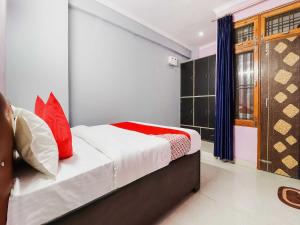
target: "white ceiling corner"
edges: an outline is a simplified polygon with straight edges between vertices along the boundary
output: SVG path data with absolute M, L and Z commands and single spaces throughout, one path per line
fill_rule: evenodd
M 160 34 L 177 43 L 182 46 L 191 50 L 191 46 L 188 45 L 181 40 L 177 39 L 178 38 L 173 37 L 169 34 L 164 31 L 159 29 L 159 28 L 154 26 L 150 24 L 146 21 L 141 18 L 138 18 L 138 17 L 134 15 L 134 13 L 128 11 L 122 8 L 116 4 L 109 0 L 95 0 L 98 2 L 106 6 L 123 15 L 137 22 L 154 31 Z
M 126 16 L 164 36 L 189 49 L 192 50 L 199 46 L 206 45 L 215 41 L 216 39 L 216 23 L 212 22 L 215 18 L 234 11 L 243 9 L 258 3 L 264 0 L 209 0 L 209 4 L 203 0 L 121 0 L 95 0 L 98 2 Z M 204 33 L 203 37 L 198 36 L 199 31 Z

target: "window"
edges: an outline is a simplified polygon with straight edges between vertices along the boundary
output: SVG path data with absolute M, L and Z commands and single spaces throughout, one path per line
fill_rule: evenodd
M 285 33 L 290 31 L 291 30 L 295 29 L 300 28 L 300 8 L 284 13 L 267 18 L 266 17 L 266 22 L 265 31 L 267 36 L 268 36 L 280 33 Z
M 257 43 L 258 35 L 258 16 L 257 16 L 244 20 L 236 22 L 234 26 L 235 28 L 235 47 L 237 51 L 240 48 L 244 48 L 248 47 L 253 46 Z
M 256 127 L 259 115 L 259 95 L 260 85 L 258 77 L 259 65 L 259 54 L 260 44 L 264 44 L 268 41 L 275 39 L 285 38 L 300 35 L 300 2 L 298 1 L 294 3 L 283 7 L 277 8 L 259 15 L 239 21 L 235 22 L 234 26 L 235 30 L 235 79 L 236 83 L 235 96 L 236 100 L 235 109 L 235 125 Z
M 236 111 L 236 118 L 242 120 L 253 120 L 254 116 L 254 107 L 253 103 L 254 103 L 253 99 L 254 95 L 254 55 L 253 51 L 249 51 L 251 52 L 247 52 L 241 53 L 236 55 Z
M 248 126 L 255 127 L 256 125 L 258 114 L 258 109 L 257 105 L 258 99 L 258 90 L 257 86 L 258 72 L 258 41 L 258 16 L 256 16 L 245 20 L 239 21 L 235 23 L 235 125 Z
M 253 40 L 253 36 L 254 36 L 253 32 L 254 24 L 252 23 L 250 24 L 249 24 L 245 26 L 237 28 L 235 32 L 235 43 L 237 44 L 247 41 Z
M 293 4 L 273 10 L 269 12 L 267 12 L 261 15 L 261 29 L 262 39 L 266 41 L 269 40 L 273 39 L 282 38 L 286 36 L 286 35 L 290 35 L 292 36 L 300 33 L 300 2 L 298 2 Z

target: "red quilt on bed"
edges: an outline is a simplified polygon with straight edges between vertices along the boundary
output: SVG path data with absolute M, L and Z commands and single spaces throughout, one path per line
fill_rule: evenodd
M 190 134 L 184 131 L 174 129 L 155 126 L 141 124 L 130 122 L 123 122 L 119 123 L 111 124 L 112 125 L 119 128 L 134 131 L 145 134 L 157 136 L 166 139 L 170 143 L 171 149 L 171 160 L 174 160 L 183 156 L 188 152 L 190 151 L 191 145 L 191 139 Z

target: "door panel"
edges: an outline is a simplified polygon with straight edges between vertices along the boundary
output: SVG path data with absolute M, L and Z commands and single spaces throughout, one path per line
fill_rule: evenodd
M 269 41 L 262 45 L 261 52 L 261 142 L 260 169 L 278 174 L 295 178 L 299 178 L 300 140 L 300 96 L 299 92 L 300 82 L 300 37 L 295 37 Z

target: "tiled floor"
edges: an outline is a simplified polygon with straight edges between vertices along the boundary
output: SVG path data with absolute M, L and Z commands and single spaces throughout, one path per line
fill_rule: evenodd
M 206 162 L 202 163 L 201 174 L 201 188 L 199 192 L 192 194 L 183 201 L 176 207 L 158 223 L 155 225 L 300 225 L 300 210 L 289 207 L 280 202 L 277 197 L 277 191 L 279 186 L 289 186 L 300 189 L 300 181 L 279 176 L 249 168 L 231 164 L 217 163 L 213 165 Z

